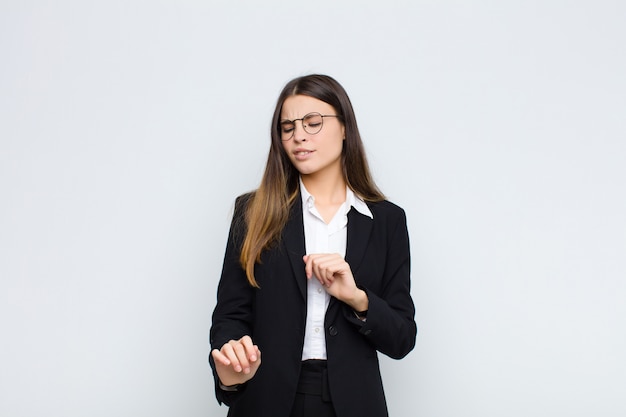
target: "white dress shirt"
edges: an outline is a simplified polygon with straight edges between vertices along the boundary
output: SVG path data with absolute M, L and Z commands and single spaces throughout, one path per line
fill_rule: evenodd
M 374 218 L 366 203 L 354 194 L 350 188 L 346 187 L 346 201 L 342 204 L 328 224 L 322 218 L 315 206 L 315 199 L 306 189 L 304 185 L 300 179 L 300 186 L 302 201 L 306 254 L 319 253 L 337 253 L 345 257 L 347 237 L 348 212 L 353 207 L 362 214 Z M 307 281 L 307 313 L 302 360 L 313 359 L 327 359 L 324 326 L 325 313 L 331 297 L 314 276 Z

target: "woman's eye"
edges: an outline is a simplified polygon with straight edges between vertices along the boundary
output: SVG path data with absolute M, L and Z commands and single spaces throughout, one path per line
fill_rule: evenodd
M 311 122 L 307 124 L 307 126 L 315 128 L 315 127 L 319 127 L 321 124 L 321 122 Z
M 282 132 L 285 133 L 291 133 L 294 129 L 294 125 L 290 124 L 284 124 L 280 127 L 282 127 Z

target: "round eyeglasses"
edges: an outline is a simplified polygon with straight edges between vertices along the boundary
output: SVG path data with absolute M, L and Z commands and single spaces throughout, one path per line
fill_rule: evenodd
M 289 140 L 294 136 L 295 128 L 295 121 L 301 121 L 305 132 L 312 135 L 320 132 L 323 126 L 323 121 L 324 117 L 342 117 L 337 115 L 323 115 L 316 112 L 312 112 L 299 119 L 287 120 L 282 120 L 280 123 L 281 140 L 285 141 Z

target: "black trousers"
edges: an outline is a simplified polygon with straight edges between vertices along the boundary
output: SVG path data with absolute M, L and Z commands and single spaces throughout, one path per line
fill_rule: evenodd
M 329 391 L 326 361 L 322 360 L 308 360 L 302 362 L 301 372 L 296 396 L 290 417 L 336 417 Z

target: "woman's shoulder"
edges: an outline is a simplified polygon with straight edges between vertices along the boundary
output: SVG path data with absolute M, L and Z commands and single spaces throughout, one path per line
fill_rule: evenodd
M 383 200 L 375 202 L 368 202 L 366 203 L 372 212 L 375 219 L 377 215 L 391 218 L 405 218 L 406 216 L 404 209 L 396 204 L 388 200 Z
M 245 216 L 246 211 L 249 204 L 253 197 L 255 192 L 251 191 L 240 195 L 236 197 L 234 204 L 233 213 L 233 219 L 238 222 L 242 220 Z
M 244 207 L 250 202 L 253 197 L 255 193 L 255 191 L 251 191 L 240 195 L 236 197 L 235 202 L 235 207 L 243 206 Z
M 370 208 L 381 212 L 394 213 L 404 213 L 404 209 L 398 205 L 390 201 L 385 199 L 380 201 L 370 202 L 365 202 Z

